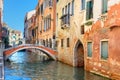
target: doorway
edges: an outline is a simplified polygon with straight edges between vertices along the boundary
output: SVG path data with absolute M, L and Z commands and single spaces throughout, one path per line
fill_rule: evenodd
M 83 67 L 84 65 L 84 49 L 83 45 L 80 40 L 78 40 L 75 47 L 74 56 L 74 66 L 79 67 Z

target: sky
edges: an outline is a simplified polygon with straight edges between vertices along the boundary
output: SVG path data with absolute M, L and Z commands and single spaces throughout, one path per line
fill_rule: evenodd
M 24 32 L 24 18 L 27 12 L 31 11 L 31 10 L 35 9 L 35 8 L 37 4 L 38 0 L 4 0 L 4 4 L 3 15 L 3 21 L 9 25 L 12 29 L 18 30 L 22 32 Z

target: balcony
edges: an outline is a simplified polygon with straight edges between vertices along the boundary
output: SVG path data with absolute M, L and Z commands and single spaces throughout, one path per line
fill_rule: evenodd
M 66 15 L 62 15 L 60 19 L 61 19 L 61 27 L 62 25 L 61 29 L 69 28 L 70 26 L 70 14 L 64 14 Z

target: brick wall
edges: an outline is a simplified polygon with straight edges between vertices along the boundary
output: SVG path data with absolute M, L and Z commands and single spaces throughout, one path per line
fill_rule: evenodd
M 85 69 L 92 72 L 109 77 L 113 79 L 119 80 L 120 78 L 120 56 L 119 58 L 120 54 L 119 55 L 120 51 L 120 44 L 119 46 L 120 40 L 119 42 L 120 36 L 119 37 L 120 31 L 120 25 L 119 21 L 120 23 L 119 17 L 120 19 L 120 13 L 119 8 L 120 10 L 120 4 L 115 4 L 114 6 L 110 7 L 110 10 L 108 12 L 107 19 L 104 21 L 100 21 L 102 20 L 97 21 L 92 27 L 91 31 L 87 32 L 84 37 L 85 41 L 84 39 L 85 49 Z M 108 41 L 108 58 L 106 59 L 102 59 L 101 56 L 101 41 Z M 87 51 L 87 42 L 90 41 L 93 43 L 92 46 L 92 57 L 88 57 L 87 54 L 88 54 Z

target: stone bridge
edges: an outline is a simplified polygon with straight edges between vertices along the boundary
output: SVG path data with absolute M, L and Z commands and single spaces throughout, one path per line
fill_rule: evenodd
M 37 49 L 43 52 L 50 57 L 55 60 L 57 60 L 57 51 L 53 50 L 54 49 L 48 48 L 46 47 L 41 45 L 27 44 L 24 44 L 17 46 L 7 49 L 5 49 L 3 53 L 4 53 L 5 59 L 9 58 L 10 56 L 16 52 L 17 52 L 24 49 Z

